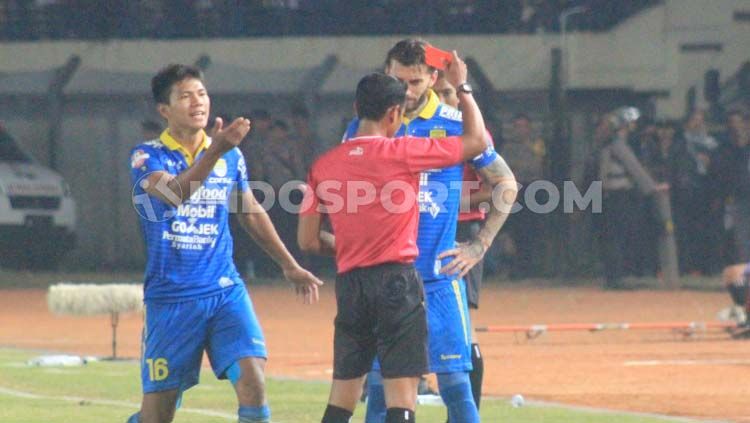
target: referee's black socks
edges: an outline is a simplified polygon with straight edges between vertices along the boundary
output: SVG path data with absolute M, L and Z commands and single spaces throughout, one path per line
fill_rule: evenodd
M 349 423 L 353 414 L 351 411 L 329 404 L 328 404 L 323 417 L 321 423 Z
M 473 397 L 478 411 L 479 410 L 481 398 L 484 366 L 483 359 L 479 346 L 476 342 L 471 345 L 471 358 L 473 369 L 469 375 Z
M 415 414 L 413 410 L 402 408 L 388 408 L 387 410 L 385 423 L 415 423 Z

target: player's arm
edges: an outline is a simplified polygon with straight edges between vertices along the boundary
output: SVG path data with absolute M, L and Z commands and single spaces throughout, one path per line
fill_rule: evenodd
M 275 229 L 271 220 L 266 212 L 253 195 L 252 190 L 248 189 L 241 193 L 242 209 L 238 215 L 238 219 L 242 227 L 269 256 L 281 267 L 286 279 L 294 284 L 298 295 L 303 295 L 305 303 L 317 302 L 319 297 L 318 288 L 323 282 L 299 265 L 283 243 Z
M 217 118 L 212 133 L 212 143 L 200 159 L 187 169 L 177 175 L 173 175 L 159 170 L 149 175 L 147 179 L 148 183 L 143 185 L 144 190 L 150 195 L 158 198 L 166 203 L 176 207 L 191 197 L 194 192 L 200 187 L 209 175 L 219 159 L 227 152 L 239 145 L 242 140 L 250 129 L 250 121 L 243 118 L 236 118 L 226 129 L 222 129 L 223 123 L 222 118 Z
M 335 238 L 333 234 L 321 229 L 322 215 L 318 213 L 312 213 L 310 214 L 300 215 L 298 229 L 298 243 L 301 250 L 307 253 L 322 255 L 335 255 Z
M 510 168 L 501 156 L 495 154 L 492 162 L 476 170 L 486 187 L 492 187 L 490 207 L 482 227 L 474 239 L 467 243 L 460 245 L 456 248 L 442 253 L 439 258 L 454 256 L 453 260 L 441 269 L 441 273 L 452 274 L 458 273 L 462 278 L 484 255 L 490 246 L 508 217 L 517 195 L 517 184 L 514 176 Z
M 457 88 L 457 94 L 462 105 L 463 119 L 463 135 L 461 135 L 462 143 L 462 156 L 463 160 L 469 160 L 482 153 L 486 149 L 485 134 L 485 124 L 480 110 L 472 94 L 459 89 L 460 86 L 468 81 L 468 72 L 465 64 L 458 56 L 457 52 L 453 50 L 453 59 L 446 68 L 445 77 L 447 81 Z
M 335 247 L 335 238 L 333 234 L 322 229 L 322 215 L 319 210 L 320 204 L 315 196 L 314 188 L 309 183 L 302 186 L 305 198 L 302 204 L 299 219 L 297 238 L 300 249 L 306 253 L 335 256 L 336 252 Z

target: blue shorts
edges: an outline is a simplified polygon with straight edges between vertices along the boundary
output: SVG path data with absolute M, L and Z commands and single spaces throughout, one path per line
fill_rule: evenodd
M 197 384 L 204 350 L 207 352 L 213 371 L 218 378 L 225 378 L 226 369 L 240 359 L 248 357 L 266 358 L 267 354 L 264 337 L 247 291 L 243 285 L 234 285 L 213 296 L 174 303 L 147 302 L 145 306 L 145 323 L 142 349 L 142 385 L 144 394 L 177 389 L 181 392 Z
M 463 280 L 445 281 L 424 283 L 428 333 L 429 371 L 435 373 L 469 372 L 473 369 L 471 358 L 471 326 L 466 293 L 466 286 Z M 373 370 L 381 370 L 377 358 L 373 365 Z
M 464 372 L 472 370 L 471 355 L 471 323 L 469 315 L 465 284 L 463 280 L 425 282 L 425 295 L 428 329 L 428 344 L 430 371 L 436 373 Z

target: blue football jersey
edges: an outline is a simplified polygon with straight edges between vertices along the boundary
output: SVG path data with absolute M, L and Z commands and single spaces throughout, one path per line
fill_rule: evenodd
M 450 258 L 439 260 L 438 255 L 444 251 L 454 248 L 456 241 L 456 228 L 460 206 L 461 190 L 463 178 L 463 163 L 454 166 L 440 169 L 433 169 L 423 172 L 420 178 L 420 190 L 418 196 L 420 214 L 417 241 L 419 252 L 415 265 L 424 281 L 431 282 L 454 279 L 451 275 L 444 275 L 439 273 L 441 267 L 449 262 Z M 396 136 L 408 135 L 417 137 L 436 138 L 461 135 L 463 128 L 461 111 L 441 103 L 436 95 L 431 89 L 428 93 L 428 100 L 426 105 L 416 118 L 404 121 Z M 474 169 L 480 169 L 488 165 L 496 159 L 497 155 L 493 147 L 488 147 L 483 153 L 470 161 Z M 351 138 L 355 135 L 359 125 L 358 119 L 354 119 L 348 126 L 344 139 Z
M 208 177 L 192 196 L 178 207 L 174 207 L 147 193 L 143 187 L 149 174 L 159 171 L 177 175 L 199 160 L 206 148 L 210 145 L 211 139 L 204 134 L 204 141 L 196 154 L 195 158 L 165 131 L 158 139 L 140 144 L 132 150 L 130 167 L 133 186 L 133 204 L 139 215 L 146 246 L 147 262 L 144 280 L 145 299 L 166 302 L 180 301 L 186 298 L 198 298 L 215 294 L 225 288 L 242 282 L 233 262 L 233 242 L 228 223 L 230 202 L 233 190 L 237 189 L 243 192 L 249 189 L 247 168 L 242 154 L 236 147 L 219 159 Z

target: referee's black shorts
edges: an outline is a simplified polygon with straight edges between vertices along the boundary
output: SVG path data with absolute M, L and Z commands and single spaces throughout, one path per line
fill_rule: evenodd
M 474 266 L 464 278 L 467 292 L 467 300 L 469 308 L 478 309 L 479 301 L 479 294 L 482 286 L 484 258 Z M 481 227 L 479 221 L 459 221 L 457 227 L 456 241 L 460 242 L 467 242 L 475 238 Z
M 388 263 L 369 267 L 358 268 L 336 276 L 337 315 L 335 319 L 333 378 L 345 380 L 361 377 L 370 371 L 375 357 L 379 358 L 383 378 L 418 377 L 428 372 L 427 338 L 427 327 L 422 282 L 412 264 Z

